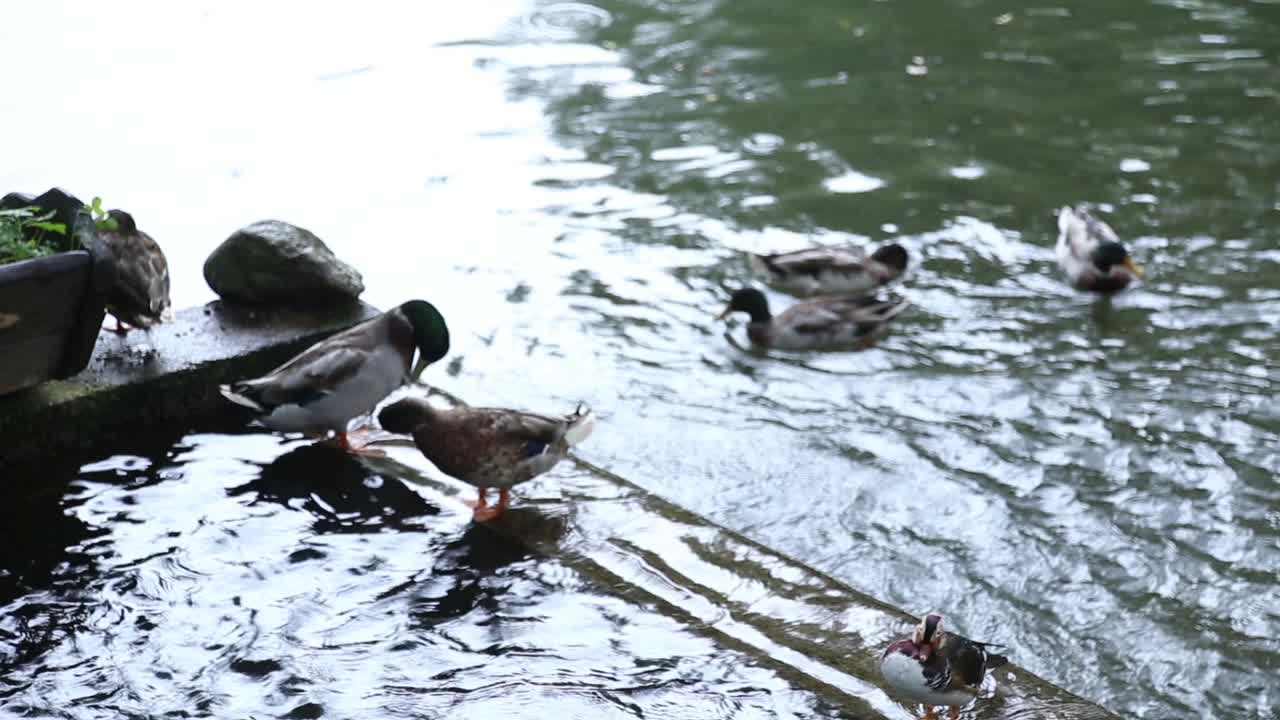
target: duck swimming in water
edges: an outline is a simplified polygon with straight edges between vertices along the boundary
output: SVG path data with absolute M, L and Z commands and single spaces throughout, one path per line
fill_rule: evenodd
M 792 350 L 866 348 L 874 344 L 889 321 L 910 306 L 908 301 L 895 295 L 883 300 L 868 296 L 827 296 L 795 304 L 776 316 L 771 313 L 767 299 L 760 290 L 745 287 L 733 293 L 729 305 L 718 319 L 723 319 L 732 313 L 743 312 L 749 314 L 748 337 L 756 346 Z
M 1103 221 L 1093 216 L 1085 206 L 1063 207 L 1058 214 L 1059 235 L 1055 250 L 1058 262 L 1073 288 L 1107 294 L 1123 290 L 1142 275 L 1142 270 L 1135 262 L 1112 228 Z
M 892 243 L 879 248 L 869 256 L 860 251 L 827 247 L 807 249 L 784 253 L 752 255 L 752 264 L 758 270 L 768 274 L 772 285 L 783 291 L 800 296 L 823 294 L 865 294 L 900 277 L 908 265 L 908 253 L 900 244 Z

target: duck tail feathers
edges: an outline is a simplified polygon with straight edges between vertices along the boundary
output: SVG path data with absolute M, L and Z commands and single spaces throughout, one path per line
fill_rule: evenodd
M 770 255 L 764 255 L 752 253 L 749 256 L 750 267 L 754 272 L 764 274 L 777 274 L 778 270 L 773 263 L 774 256 Z
M 580 403 L 573 413 L 566 418 L 568 422 L 564 437 L 567 444 L 571 446 L 577 445 L 589 437 L 594 429 L 595 417 L 590 408 L 584 403 Z
M 903 297 L 894 295 L 888 300 L 883 303 L 879 311 L 881 321 L 886 322 L 890 320 L 910 307 L 911 305 L 910 301 Z
M 1063 206 L 1058 212 L 1058 226 L 1061 233 L 1066 233 L 1075 225 L 1088 223 L 1091 217 L 1089 210 L 1084 204 L 1074 206 Z
M 266 412 L 266 407 L 257 400 L 251 397 L 252 390 L 252 386 L 244 382 L 220 385 L 219 388 L 220 393 L 229 401 L 236 404 L 259 412 Z

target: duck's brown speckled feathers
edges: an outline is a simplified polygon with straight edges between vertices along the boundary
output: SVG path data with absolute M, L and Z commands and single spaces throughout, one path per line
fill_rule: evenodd
M 162 250 L 153 238 L 138 229 L 132 216 L 123 210 L 113 209 L 107 215 L 117 223 L 117 229 L 99 231 L 99 236 L 112 259 L 114 267 L 114 281 L 106 303 L 107 310 L 120 321 L 138 327 L 146 327 L 168 319 L 170 315 L 170 281 L 168 265 Z
M 569 415 L 557 417 L 501 408 L 439 408 L 420 398 L 406 398 L 389 405 L 379 413 L 379 423 L 390 432 L 412 435 L 419 450 L 444 473 L 480 488 L 507 488 L 527 481 L 548 470 L 566 456 L 570 446 L 586 438 L 593 421 L 589 411 L 581 407 Z

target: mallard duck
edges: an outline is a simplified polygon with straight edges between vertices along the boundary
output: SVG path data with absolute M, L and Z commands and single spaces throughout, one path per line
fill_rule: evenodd
M 814 248 L 784 253 L 752 256 L 752 264 L 760 271 L 768 274 L 772 285 L 789 293 L 805 296 L 817 294 L 863 294 L 892 281 L 904 272 L 908 264 L 908 252 L 900 245 L 893 243 L 879 248 L 868 257 L 861 251 L 836 248 Z
M 974 641 L 957 634 L 944 632 L 942 615 L 928 614 L 917 626 L 911 638 L 897 641 L 888 646 L 881 657 L 881 673 L 889 685 L 911 701 L 926 704 L 926 718 L 934 718 L 934 705 L 950 706 L 953 720 L 959 717 L 959 707 L 975 699 L 987 670 L 997 668 L 1009 662 L 1006 657 L 989 652 L 988 648 L 1000 646 Z
M 746 287 L 733 293 L 729 305 L 718 319 L 723 319 L 736 311 L 749 314 L 748 337 L 754 344 L 765 347 L 796 350 L 849 347 L 853 346 L 870 347 L 890 320 L 909 306 L 909 301 L 894 295 L 885 301 L 871 296 L 827 296 L 795 304 L 776 316 L 771 315 L 767 299 L 761 291 Z
M 1134 261 L 1111 227 L 1091 214 L 1084 205 L 1073 208 L 1064 206 L 1058 213 L 1059 235 L 1056 246 L 1056 255 L 1059 264 L 1074 288 L 1103 293 L 1112 293 L 1125 289 L 1134 279 L 1142 277 L 1142 270 Z
M 115 230 L 99 230 L 98 235 L 111 258 L 114 272 L 113 282 L 106 301 L 106 308 L 116 319 L 115 333 L 124 334 L 128 332 L 125 324 L 145 329 L 154 324 L 171 319 L 170 280 L 166 257 L 159 246 L 151 236 L 138 230 L 133 217 L 124 210 L 112 209 L 107 215 L 115 224 Z
M 425 457 L 444 473 L 479 488 L 478 500 L 473 504 L 475 520 L 483 522 L 498 517 L 509 505 L 509 489 L 549 470 L 567 455 L 570 447 L 586 439 L 594 427 L 594 415 L 582 404 L 572 413 L 561 418 L 501 408 L 437 407 L 420 398 L 405 398 L 383 408 L 378 415 L 379 424 L 388 432 L 412 435 L 415 444 Z M 499 488 L 498 504 L 493 506 L 487 504 L 487 490 Z
M 447 354 L 450 344 L 447 323 L 434 306 L 422 300 L 412 300 L 316 344 L 263 377 L 220 386 L 221 393 L 231 401 L 262 413 L 261 424 L 275 431 L 323 434 L 334 431 L 340 448 L 354 452 L 361 450 L 349 441 L 347 430 L 350 419 L 371 412 L 378 402 L 409 380 L 416 381 L 424 369 Z M 416 348 L 419 358 L 410 370 Z

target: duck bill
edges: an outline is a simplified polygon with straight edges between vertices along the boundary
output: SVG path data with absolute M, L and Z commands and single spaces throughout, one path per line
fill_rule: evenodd
M 418 359 L 411 372 L 410 375 L 411 380 L 416 383 L 420 383 L 420 377 L 422 373 L 430 363 L 425 356 L 420 353 Z
M 723 320 L 727 318 L 733 311 L 733 307 L 728 307 L 722 312 L 716 316 L 716 320 Z
M 1135 263 L 1131 257 L 1126 257 L 1123 262 L 1123 266 L 1137 277 L 1141 278 L 1143 275 L 1143 271 L 1141 267 Z

